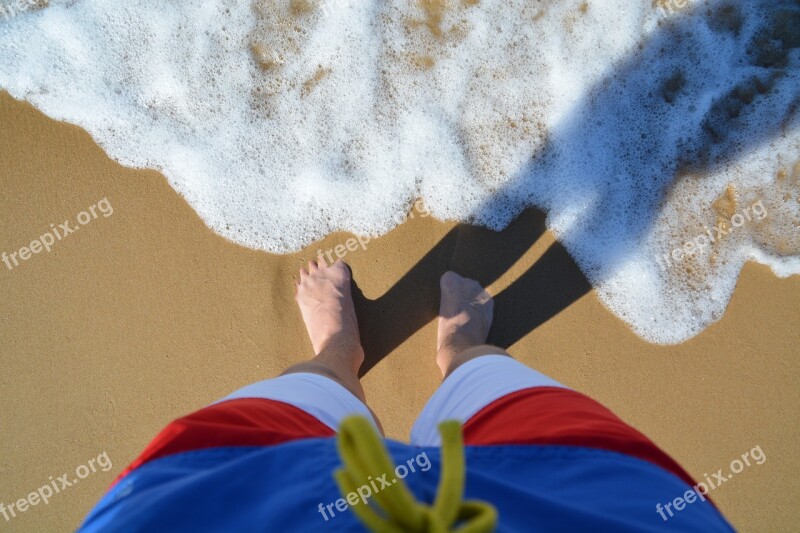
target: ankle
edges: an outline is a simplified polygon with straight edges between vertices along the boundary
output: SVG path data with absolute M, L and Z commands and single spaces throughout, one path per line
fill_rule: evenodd
M 462 353 L 464 353 L 478 346 L 473 343 L 459 342 L 453 342 L 442 345 L 437 351 L 436 362 L 443 376 L 447 374 L 450 367 L 455 359 Z
M 334 338 L 317 354 L 317 359 L 329 361 L 338 365 L 344 364 L 356 374 L 357 374 L 365 358 L 365 353 L 363 347 L 359 342 L 348 339 L 339 340 Z

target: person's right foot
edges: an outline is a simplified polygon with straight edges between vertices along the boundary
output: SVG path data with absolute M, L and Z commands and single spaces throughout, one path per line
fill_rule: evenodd
M 466 350 L 486 343 L 493 318 L 493 300 L 490 294 L 476 281 L 462 277 L 448 270 L 440 279 L 441 297 L 438 328 L 437 363 L 444 376 L 456 355 Z
M 307 269 L 301 269 L 299 274 L 300 278 L 296 285 L 296 298 L 315 353 L 319 355 L 324 351 L 347 359 L 347 363 L 357 372 L 364 359 L 364 354 L 360 341 L 358 325 L 353 300 L 351 294 L 351 280 L 349 267 L 340 259 L 329 267 L 321 260 L 309 262 Z

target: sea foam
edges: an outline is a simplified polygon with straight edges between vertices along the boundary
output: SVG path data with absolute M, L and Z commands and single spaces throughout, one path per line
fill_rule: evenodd
M 257 0 L 251 3 L 216 0 L 154 1 L 52 0 L 0 21 L 0 87 L 56 118 L 83 126 L 110 156 L 126 165 L 159 169 L 213 230 L 240 244 L 277 253 L 292 252 L 336 229 L 374 236 L 397 225 L 395 214 L 421 196 L 435 217 L 503 228 L 526 206 L 538 206 L 548 212 L 548 224 L 578 262 L 606 305 L 646 339 L 664 344 L 684 341 L 721 317 L 745 260 L 767 263 L 780 277 L 800 273 L 800 1 L 689 1 L 683 9 L 650 0 L 411 0 Z M 732 217 L 759 202 L 767 215 L 738 224 Z M 701 235 L 716 235 L 717 226 L 725 233 L 701 250 L 684 247 Z

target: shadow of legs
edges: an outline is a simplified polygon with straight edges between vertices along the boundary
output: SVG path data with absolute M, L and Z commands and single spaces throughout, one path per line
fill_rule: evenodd
M 362 377 L 382 359 L 416 332 L 438 316 L 439 296 L 439 278 L 448 269 L 475 280 L 486 286 L 495 281 L 523 256 L 545 231 L 545 214 L 533 209 L 527 209 L 502 233 L 469 225 L 460 225 L 452 230 L 385 294 L 376 300 L 368 300 L 354 281 L 353 294 L 366 358 L 361 370 Z M 589 290 L 589 285 L 565 250 L 559 245 L 554 245 L 535 266 L 498 296 L 495 307 L 495 324 L 490 335 L 490 342 L 506 347 L 560 311 Z

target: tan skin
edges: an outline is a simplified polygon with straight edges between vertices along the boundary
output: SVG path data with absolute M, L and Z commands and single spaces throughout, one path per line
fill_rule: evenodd
M 303 372 L 319 374 L 338 382 L 366 404 L 366 397 L 358 376 L 359 369 L 365 357 L 361 343 L 351 289 L 350 269 L 341 259 L 328 267 L 321 258 L 318 262 L 311 261 L 306 268 L 300 270 L 296 288 L 296 298 L 316 356 L 309 361 L 291 367 L 282 374 Z M 485 344 L 493 318 L 493 299 L 477 282 L 447 271 L 440 280 L 441 297 L 436 360 L 444 380 L 459 366 L 472 359 L 486 355 L 510 355 L 502 349 Z

